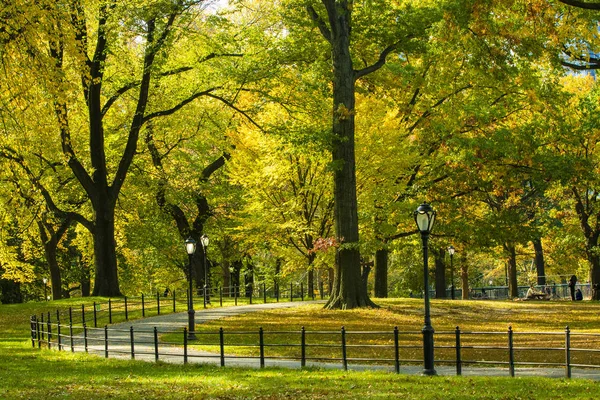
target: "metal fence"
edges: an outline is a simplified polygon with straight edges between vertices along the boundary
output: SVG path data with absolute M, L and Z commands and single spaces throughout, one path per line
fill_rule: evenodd
M 114 298 L 109 299 L 105 302 L 94 302 L 90 305 L 81 304 L 80 306 L 56 311 L 51 317 L 56 321 L 76 325 L 78 324 L 96 328 L 103 325 L 163 314 L 187 311 L 189 298 L 187 292 L 181 297 L 175 290 L 151 295 L 143 294 L 139 296 Z M 264 285 L 258 285 L 251 287 L 237 286 L 201 289 L 192 297 L 193 307 L 206 307 L 241 305 L 285 301 L 300 301 L 320 299 L 324 298 L 324 291 L 305 292 L 303 283 L 292 284 L 284 289 L 275 290 Z
M 92 328 L 84 324 L 63 324 L 58 320 L 52 321 L 49 313 L 46 318 L 31 316 L 31 342 L 33 347 L 55 349 L 62 351 L 80 351 L 114 357 L 139 358 L 177 362 L 206 362 L 221 365 L 239 365 L 242 359 L 249 366 L 265 367 L 267 361 L 272 365 L 297 367 L 330 365 L 347 370 L 350 364 L 374 368 L 386 368 L 400 373 L 404 365 L 422 364 L 422 331 L 401 331 L 396 327 L 386 331 L 349 331 L 344 328 L 334 331 L 291 330 L 287 331 L 266 331 L 262 329 L 243 331 L 227 331 L 222 328 L 214 331 L 195 332 L 197 339 L 190 346 L 187 329 L 161 331 L 160 335 L 171 334 L 171 341 L 159 341 L 159 333 L 156 327 L 152 330 L 135 329 Z M 550 332 L 516 332 L 511 328 L 503 332 L 487 332 L 461 331 L 458 326 L 454 331 L 435 332 L 436 365 L 454 365 L 456 375 L 461 375 L 463 366 L 504 367 L 513 378 L 517 367 L 563 367 L 565 376 L 570 379 L 573 368 L 587 369 L 600 368 L 600 333 L 571 332 L 568 326 L 564 331 Z

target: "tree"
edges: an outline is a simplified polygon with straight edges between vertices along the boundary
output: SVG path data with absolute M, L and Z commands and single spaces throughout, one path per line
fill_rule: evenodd
M 93 294 L 107 296 L 120 295 L 115 237 L 115 207 L 138 147 L 138 141 L 142 127 L 151 120 L 173 114 L 197 98 L 213 94 L 220 88 L 207 86 L 178 93 L 165 101 L 159 101 L 158 83 L 189 76 L 206 57 L 199 57 L 184 65 L 168 62 L 175 57 L 177 38 L 173 34 L 179 23 L 187 25 L 189 20 L 197 16 L 196 6 L 203 1 L 149 2 L 134 5 L 108 1 L 94 5 L 74 2 L 65 7 L 58 3 L 40 3 L 33 18 L 24 12 L 20 18 L 34 20 L 35 24 L 24 24 L 30 31 L 11 39 L 12 53 L 18 61 L 10 67 L 26 71 L 28 77 L 33 76 L 42 88 L 40 95 L 51 99 L 46 111 L 54 115 L 54 129 L 58 130 L 64 161 L 90 201 L 91 217 L 80 216 L 80 222 L 89 229 L 94 241 L 95 282 Z M 35 31 L 44 37 L 41 41 L 35 39 Z M 27 52 L 20 52 L 20 47 L 26 48 Z M 33 11 L 22 6 L 29 14 Z

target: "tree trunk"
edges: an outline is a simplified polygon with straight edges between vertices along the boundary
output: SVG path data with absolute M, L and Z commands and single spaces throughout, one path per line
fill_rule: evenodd
M 57 244 L 51 241 L 44 244 L 45 253 L 46 259 L 50 272 L 50 278 L 52 290 L 52 296 L 53 300 L 58 300 L 62 298 L 62 279 L 60 270 L 57 259 Z
M 534 247 L 535 253 L 535 262 L 537 274 L 537 285 L 544 286 L 546 285 L 545 268 L 545 264 L 543 248 L 541 238 L 537 238 L 532 241 Z
M 434 255 L 435 271 L 435 282 L 436 298 L 441 299 L 447 298 L 446 293 L 446 279 L 445 248 L 440 248 L 435 249 L 431 248 Z
M 341 245 L 337 249 L 335 269 L 335 280 L 331 296 L 325 307 L 331 309 L 349 309 L 357 307 L 375 306 L 369 298 L 361 281 L 361 273 L 360 256 L 358 246 L 359 242 L 355 162 L 355 76 L 350 49 L 351 7 L 347 1 L 323 0 L 327 12 L 330 29 L 326 31 L 331 48 L 333 82 L 333 101 L 332 124 L 333 137 L 332 150 L 332 163 L 335 167 L 334 174 L 334 216 L 336 236 Z
M 95 220 L 93 240 L 94 244 L 95 266 L 95 278 L 92 296 L 118 297 L 122 295 L 120 291 L 118 278 L 114 223 L 114 203 L 107 201 L 98 201 L 95 206 Z
M 509 283 L 509 298 L 518 298 L 517 268 L 516 254 L 516 250 L 514 244 L 508 243 L 504 245 L 504 247 L 508 255 L 508 261 Z
M 380 298 L 388 298 L 388 286 L 387 282 L 388 274 L 388 259 L 389 251 L 386 249 L 377 249 L 375 256 L 374 281 L 374 292 L 375 297 Z
M 468 269 L 468 265 L 466 261 L 466 256 L 464 252 L 461 252 L 462 254 L 460 258 L 460 262 L 461 284 L 462 294 L 461 298 L 464 300 L 469 300 L 469 284 Z
M 245 292 L 245 296 L 249 298 L 253 295 L 254 283 L 254 266 L 251 262 L 247 264 L 247 269 L 244 275 Z
M 225 260 L 221 263 L 221 267 L 223 278 L 223 288 L 229 288 L 231 285 L 231 279 L 230 262 Z M 228 298 L 229 292 L 225 291 L 223 295 Z
M 312 252 L 308 254 L 308 263 L 307 290 L 308 296 L 312 297 L 312 296 L 314 292 L 314 275 L 315 277 L 313 266 L 314 261 L 316 256 L 314 252 Z
M 599 235 L 597 233 L 588 238 L 586 245 L 586 252 L 588 263 L 590 264 L 591 294 L 591 300 L 600 300 L 600 255 L 597 254 L 598 248 L 598 239 Z
M 370 272 L 372 268 L 372 263 L 364 263 L 362 267 L 361 280 L 364 287 L 364 291 L 368 293 L 368 279 Z

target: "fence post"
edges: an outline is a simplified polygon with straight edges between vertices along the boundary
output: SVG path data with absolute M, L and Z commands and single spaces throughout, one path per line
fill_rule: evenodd
M 511 377 L 515 377 L 514 364 L 514 358 L 513 337 L 513 333 L 512 326 L 509 326 L 508 331 L 508 335 L 509 357 L 509 372 Z
M 36 320 L 37 339 L 38 344 L 38 348 L 41 348 L 41 341 L 42 330 L 40 327 L 40 321 L 38 321 Z M 41 320 L 42 326 L 43 328 L 43 312 L 41 315 Z
M 32 347 L 35 348 L 36 330 L 37 321 L 37 317 L 34 315 L 33 314 L 30 318 L 30 327 L 31 333 L 30 331 L 32 343 Z
M 185 365 L 186 364 L 188 363 L 188 334 L 187 327 L 184 327 L 184 332 L 183 330 L 184 337 L 183 339 L 184 353 L 183 355 L 184 359 L 183 361 Z
M 112 303 L 110 297 L 108 300 L 109 322 L 111 325 L 112 323 Z
M 264 282 L 263 284 L 263 299 L 264 303 L 267 303 L 266 285 Z
M 73 354 L 74 350 L 74 342 L 73 331 L 73 327 L 72 322 L 70 322 L 69 327 L 70 345 L 71 351 Z
M 223 305 L 223 295 L 222 288 L 220 285 L 219 290 L 219 302 L 221 308 Z
M 57 312 L 57 340 L 58 350 L 61 351 L 61 344 L 62 346 L 61 339 L 61 326 L 58 311 Z
M 397 326 L 395 326 L 394 329 L 394 343 L 395 363 L 395 371 L 398 375 L 400 372 L 399 349 L 399 331 Z
M 97 316 L 96 307 L 96 303 L 94 300 L 93 305 L 93 313 L 94 327 L 97 328 Z
M 142 314 L 142 317 L 145 317 L 145 302 L 144 295 L 142 292 L 141 297 Z
M 157 294 L 157 313 L 159 316 L 161 312 L 160 311 L 160 295 L 158 291 Z
M 86 324 L 85 311 L 85 305 L 83 304 L 81 305 L 82 321 L 82 325 L 85 325 Z
M 565 331 L 565 374 L 566 378 L 571 378 L 570 346 L 570 329 L 567 325 Z
M 320 299 L 323 300 L 324 298 L 324 287 L 322 279 L 319 283 L 320 295 Z
M 263 329 L 261 326 L 259 329 L 259 341 L 260 361 L 260 368 L 264 368 L 265 367 L 264 356 L 264 342 Z
M 44 324 L 44 314 L 42 311 L 41 316 L 41 325 L 40 329 L 41 335 L 41 341 L 45 341 L 45 337 Z
M 224 344 L 224 332 L 222 327 L 220 327 L 219 331 L 220 351 L 220 363 L 221 367 L 224 367 L 225 365 Z
M 253 304 L 253 296 L 254 286 L 255 285 L 251 284 L 249 292 L 250 295 L 249 300 L 249 304 Z
M 108 327 L 109 326 L 105 325 L 104 330 L 104 335 L 105 343 L 104 350 L 105 358 L 108 358 L 109 354 L 108 353 L 108 346 L 109 348 L 108 339 Z
M 304 301 L 304 295 L 303 286 L 303 282 L 300 283 L 301 293 L 301 301 Z
M 131 359 L 135 359 L 135 353 L 134 330 L 133 326 L 130 326 L 130 345 Z
M 72 324 L 73 323 L 72 314 L 72 307 L 69 307 L 69 324 Z
M 52 334 L 51 323 L 50 312 L 48 312 L 47 317 L 47 336 L 48 342 L 47 340 L 48 348 L 49 349 L 51 349 Z
M 303 369 L 306 365 L 306 348 L 305 333 L 305 329 L 304 325 L 301 329 L 301 366 Z
M 294 301 L 293 300 L 293 283 L 290 283 L 290 302 Z
M 88 353 L 88 341 L 87 328 L 86 324 L 83 324 L 84 342 L 84 348 L 86 353 Z
M 159 360 L 159 356 L 158 339 L 158 334 L 157 329 L 155 326 L 153 330 L 154 336 L 154 345 L 155 361 L 157 361 Z
M 461 334 L 460 330 L 458 326 L 456 326 L 455 335 L 456 339 L 455 344 L 456 342 L 456 374 L 458 375 L 462 375 L 462 369 L 461 348 Z
M 128 305 L 127 296 L 124 296 L 124 302 L 125 316 L 125 320 L 128 321 Z
M 58 309 L 56 311 L 56 317 L 55 321 L 56 321 L 57 330 L 56 339 L 59 352 L 61 350 L 60 325 L 60 313 Z
M 342 326 L 341 331 L 341 337 L 342 355 L 343 369 L 347 371 L 347 360 L 346 341 L 346 333 L 345 328 L 346 327 Z
M 238 303 L 238 294 L 239 286 L 237 287 L 235 286 L 233 287 L 234 291 L 235 304 L 237 307 Z

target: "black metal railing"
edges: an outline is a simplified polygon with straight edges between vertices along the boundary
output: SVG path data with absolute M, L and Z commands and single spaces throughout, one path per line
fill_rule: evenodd
M 345 370 L 351 365 L 387 367 L 400 374 L 403 365 L 422 364 L 422 331 L 400 331 L 397 327 L 383 331 L 348 331 L 343 327 L 339 330 L 310 331 L 305 329 L 285 331 L 266 331 L 262 329 L 243 331 L 201 331 L 195 332 L 198 339 L 191 344 L 188 340 L 187 328 L 160 332 L 160 335 L 171 334 L 172 342 L 159 341 L 159 333 L 156 327 L 151 330 L 118 329 L 89 327 L 85 324 L 65 324 L 48 316 L 31 316 L 31 341 L 33 347 L 100 354 L 105 356 L 144 357 L 159 360 L 175 359 L 186 364 L 192 360 L 210 362 L 224 366 L 230 363 L 239 365 L 241 361 L 264 368 L 267 360 L 276 366 L 284 362 L 292 366 L 306 367 L 308 361 L 313 365 L 334 364 Z M 508 375 L 515 377 L 516 367 L 564 367 L 565 377 L 570 378 L 574 368 L 587 369 L 600 368 L 600 333 L 573 332 L 567 327 L 564 331 L 550 332 L 516 332 L 510 327 L 504 332 L 461 331 L 457 326 L 453 331 L 435 332 L 436 365 L 454 365 L 456 375 L 461 375 L 464 366 L 499 367 L 507 368 Z M 237 348 L 228 354 L 225 350 Z
M 126 296 L 117 298 L 111 298 L 104 302 L 95 302 L 74 307 L 56 310 L 51 316 L 54 321 L 97 328 L 97 327 L 157 315 L 187 311 L 188 301 L 187 291 L 182 297 L 175 291 L 169 291 L 168 294 L 157 293 L 152 295 L 143 294 L 133 297 Z M 237 286 L 200 289 L 192 298 L 195 307 L 216 307 L 285 301 L 299 301 L 323 299 L 323 292 L 306 293 L 302 283 L 293 283 L 284 290 L 269 288 L 264 284 L 249 287 Z M 41 315 L 42 320 L 47 316 Z

